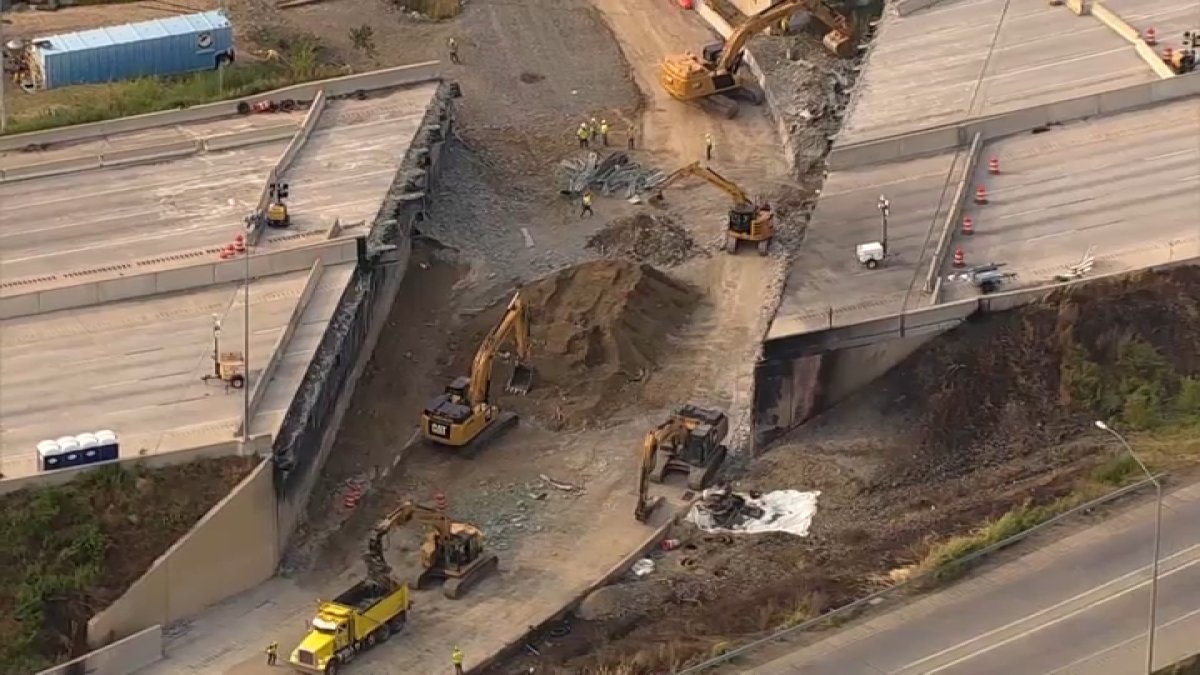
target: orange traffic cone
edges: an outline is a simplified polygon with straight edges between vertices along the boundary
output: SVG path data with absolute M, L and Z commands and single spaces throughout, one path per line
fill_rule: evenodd
M 960 268 L 965 266 L 965 258 L 963 250 L 961 247 L 955 249 L 953 260 L 953 267 Z
M 989 174 L 995 175 L 1000 173 L 1000 169 L 999 162 L 998 158 L 993 157 L 988 160 L 988 170 Z
M 988 198 L 985 186 L 979 185 L 976 190 L 974 201 L 976 205 L 984 205 L 988 203 Z
M 961 230 L 963 235 L 968 235 L 968 236 L 973 234 L 973 219 L 969 216 L 965 216 L 962 221 L 962 228 Z
M 445 495 L 441 492 L 437 492 L 434 496 L 435 508 L 439 511 L 446 511 L 448 507 L 447 501 Z
M 1145 43 L 1150 46 L 1155 46 L 1157 43 L 1156 30 L 1152 27 L 1146 28 L 1143 38 Z
M 1163 53 L 1162 57 L 1163 61 L 1169 65 L 1172 65 L 1173 60 L 1173 50 L 1171 46 L 1166 46 Z
M 240 233 L 236 235 L 233 243 L 234 251 L 238 253 L 243 253 L 246 249 L 245 242 L 245 238 L 243 234 Z

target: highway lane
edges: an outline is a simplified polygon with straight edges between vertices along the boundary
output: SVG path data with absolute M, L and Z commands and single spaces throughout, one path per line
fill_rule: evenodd
M 968 675 L 1053 674 L 1126 675 L 1139 671 L 1143 665 L 1149 596 L 1149 575 L 1153 525 L 1153 504 L 1144 504 L 1121 515 L 1060 540 L 1009 563 L 997 566 L 939 593 L 927 596 L 889 613 L 878 615 L 818 642 L 753 668 L 740 667 L 726 671 L 770 675 L 811 674 Z M 1183 489 L 1165 498 L 1158 624 L 1161 628 L 1155 664 L 1162 667 L 1197 650 L 1194 631 L 1200 624 L 1200 485 Z

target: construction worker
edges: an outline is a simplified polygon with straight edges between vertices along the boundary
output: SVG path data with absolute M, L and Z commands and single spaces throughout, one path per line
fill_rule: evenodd
M 449 55 L 449 58 L 452 64 L 461 65 L 461 63 L 458 52 L 458 45 L 456 39 L 452 37 L 450 37 L 447 42 Z
M 596 119 L 594 117 L 590 119 L 589 127 L 590 135 L 591 140 L 595 140 L 599 130 L 599 126 Z
M 592 205 L 593 198 L 591 192 L 589 190 L 583 194 L 581 201 L 581 212 L 580 217 L 581 219 L 593 216 L 594 215 Z
M 609 128 L 607 121 L 602 119 L 600 123 L 599 132 L 604 146 L 607 147 L 609 144 L 608 138 Z
M 711 161 L 713 157 L 713 150 L 714 148 L 713 139 L 710 133 L 705 133 L 705 155 L 707 161 Z
M 589 131 L 587 123 L 581 123 L 576 133 L 578 140 L 580 149 L 587 149 L 589 146 L 590 131 Z
M 267 665 L 272 666 L 276 665 L 278 652 L 278 642 L 271 642 L 266 649 Z
M 455 675 L 463 675 L 463 667 L 464 653 L 456 644 L 452 651 L 451 658 L 455 671 Z

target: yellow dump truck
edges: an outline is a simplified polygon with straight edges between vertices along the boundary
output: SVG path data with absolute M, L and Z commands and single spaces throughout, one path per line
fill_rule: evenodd
M 289 662 L 297 671 L 334 675 L 362 651 L 386 640 L 405 625 L 410 604 L 407 585 L 388 579 L 385 584 L 369 581 L 360 582 L 331 601 L 321 602 L 315 618 L 311 621 L 310 632 L 290 655 Z

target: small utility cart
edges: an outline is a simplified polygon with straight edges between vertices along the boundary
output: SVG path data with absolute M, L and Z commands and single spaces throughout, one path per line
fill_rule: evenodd
M 879 242 L 862 243 L 856 246 L 856 257 L 860 263 L 869 269 L 875 269 L 882 263 L 886 256 L 886 249 L 883 243 Z

